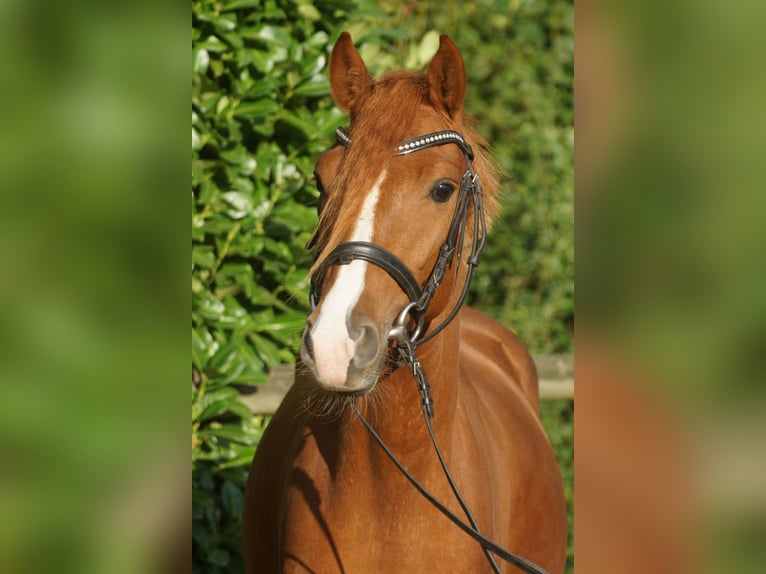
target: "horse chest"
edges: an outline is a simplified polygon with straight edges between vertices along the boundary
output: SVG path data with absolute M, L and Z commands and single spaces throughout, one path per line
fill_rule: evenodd
M 337 469 L 331 469 L 315 444 L 307 444 L 296 461 L 285 499 L 283 565 L 285 572 L 346 572 L 483 572 L 487 563 L 478 546 L 435 510 L 395 470 L 389 462 L 374 456 L 357 454 L 340 463 Z M 431 464 L 411 462 L 412 469 L 439 498 L 445 501 L 454 500 L 447 484 Z M 475 510 L 487 525 L 490 505 L 488 499 L 485 504 L 476 504 Z M 482 492 L 470 492 L 471 498 L 482 498 Z
M 299 502 L 290 508 L 290 518 L 285 530 L 286 534 L 282 557 L 284 572 L 358 573 L 445 572 L 483 572 L 487 563 L 478 548 L 450 523 L 407 495 L 398 500 L 370 498 L 366 503 L 347 504 L 340 499 L 328 499 L 327 510 L 322 503 L 318 508 Z

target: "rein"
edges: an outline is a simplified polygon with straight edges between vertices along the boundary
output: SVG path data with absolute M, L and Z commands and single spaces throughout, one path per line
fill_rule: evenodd
M 321 285 L 325 273 L 330 266 L 350 264 L 353 260 L 364 260 L 381 268 L 393 278 L 408 297 L 410 301 L 399 314 L 389 332 L 389 339 L 394 342 L 402 363 L 409 367 L 417 384 L 424 420 L 439 461 L 454 494 L 470 523 L 464 522 L 422 486 L 390 450 L 353 402 L 353 409 L 370 434 L 403 475 L 427 500 L 462 530 L 481 545 L 493 571 L 499 574 L 500 570 L 492 553 L 529 574 L 549 574 L 545 570 L 527 559 L 506 550 L 481 534 L 477 524 L 451 476 L 438 444 L 431 422 L 434 413 L 430 387 L 424 370 L 416 355 L 416 348 L 443 330 L 455 317 L 464 303 L 481 252 L 485 244 L 486 224 L 483 203 L 483 192 L 473 167 L 474 151 L 459 132 L 444 130 L 404 141 L 395 149 L 398 157 L 429 148 L 449 144 L 456 144 L 464 154 L 466 169 L 462 177 L 455 208 L 448 232 L 429 277 L 420 285 L 405 264 L 396 256 L 380 246 L 367 242 L 348 242 L 340 244 L 331 252 L 311 279 L 310 300 L 313 310 L 321 297 Z M 426 334 L 422 334 L 425 314 L 452 260 L 461 258 L 468 216 L 469 203 L 473 204 L 473 235 L 470 253 L 466 260 L 468 267 L 464 284 L 457 302 L 445 320 Z M 352 140 L 346 129 L 341 127 L 336 130 L 336 141 L 345 147 L 351 146 Z M 407 327 L 408 317 L 416 324 L 411 333 Z

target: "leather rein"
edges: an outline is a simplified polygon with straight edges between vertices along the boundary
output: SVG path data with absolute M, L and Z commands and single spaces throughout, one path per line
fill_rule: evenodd
M 482 190 L 473 167 L 474 152 L 461 133 L 451 130 L 443 130 L 407 140 L 397 146 L 395 155 L 402 156 L 432 147 L 450 144 L 457 145 L 464 155 L 466 168 L 461 180 L 454 212 L 447 235 L 429 276 L 421 286 L 405 264 L 391 252 L 373 243 L 359 241 L 342 243 L 331 252 L 311 278 L 310 301 L 313 310 L 321 297 L 321 287 L 325 273 L 330 266 L 350 264 L 354 260 L 368 261 L 387 272 L 397 283 L 409 299 L 390 329 L 389 336 L 400 356 L 400 362 L 408 366 L 417 384 L 424 420 L 440 463 L 454 494 L 470 523 L 464 522 L 422 486 L 390 450 L 353 402 L 352 406 L 357 416 L 380 447 L 415 488 L 444 515 L 481 545 L 493 571 L 499 574 L 500 570 L 492 553 L 529 574 L 549 574 L 545 570 L 527 559 L 509 552 L 481 534 L 478 526 L 467 505 L 460 494 L 440 450 L 431 422 L 434 413 L 428 380 L 416 353 L 417 347 L 432 338 L 446 327 L 456 316 L 463 304 L 485 243 L 486 227 Z M 445 320 L 427 333 L 423 334 L 425 314 L 452 260 L 461 258 L 468 219 L 468 204 L 473 204 L 473 234 L 470 253 L 466 259 L 467 269 L 465 281 L 459 298 Z M 336 141 L 347 148 L 353 142 L 347 130 L 341 127 L 336 130 Z M 408 317 L 415 328 L 408 330 Z

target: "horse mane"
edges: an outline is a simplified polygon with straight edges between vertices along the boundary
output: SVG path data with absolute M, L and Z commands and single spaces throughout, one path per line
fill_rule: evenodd
M 343 217 L 343 213 L 358 213 L 364 200 L 361 194 L 348 193 L 349 190 L 359 189 L 364 181 L 369 181 L 369 173 L 390 159 L 397 145 L 408 137 L 413 137 L 407 131 L 424 104 L 431 105 L 426 74 L 399 71 L 386 74 L 382 79 L 371 84 L 352 111 L 348 131 L 355 145 L 349 146 L 346 159 L 342 162 L 319 218 L 315 232 L 316 244 L 323 254 L 315 261 L 310 273 L 320 267 L 324 259 L 348 234 L 355 223 L 352 218 Z M 471 127 L 476 121 L 463 110 L 461 123 L 441 112 L 446 125 L 443 129 L 451 129 L 462 133 L 474 151 L 474 168 L 482 185 L 488 229 L 499 209 L 498 197 L 500 173 L 498 166 L 489 155 L 490 149 L 488 143 Z

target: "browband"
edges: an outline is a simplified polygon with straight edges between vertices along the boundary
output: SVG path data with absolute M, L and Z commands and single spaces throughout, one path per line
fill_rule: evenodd
M 443 130 L 410 139 L 400 143 L 396 149 L 396 155 L 400 156 L 409 154 L 413 152 L 428 148 L 452 143 L 457 145 L 470 160 L 474 159 L 472 148 L 465 140 L 461 134 L 452 130 Z M 340 127 L 336 131 L 336 141 L 345 147 L 347 147 L 353 142 L 346 128 Z

